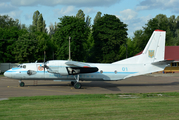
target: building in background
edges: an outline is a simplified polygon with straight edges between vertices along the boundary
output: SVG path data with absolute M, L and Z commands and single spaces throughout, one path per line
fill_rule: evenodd
M 18 63 L 0 63 L 0 73 L 3 73 L 9 69 L 16 67 L 20 64 Z
M 169 65 L 171 66 L 166 67 L 163 72 L 166 73 L 179 73 L 179 46 L 166 46 L 165 49 L 165 59 L 171 59 L 175 61 Z

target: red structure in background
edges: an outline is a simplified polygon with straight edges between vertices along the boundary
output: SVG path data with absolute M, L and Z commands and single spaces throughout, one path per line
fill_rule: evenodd
M 179 73 L 179 46 L 165 46 L 165 55 L 164 59 L 167 60 L 174 60 L 173 64 L 172 62 L 171 65 L 165 68 L 164 72 L 167 73 Z M 141 52 L 136 55 L 140 55 L 143 51 L 141 51 Z

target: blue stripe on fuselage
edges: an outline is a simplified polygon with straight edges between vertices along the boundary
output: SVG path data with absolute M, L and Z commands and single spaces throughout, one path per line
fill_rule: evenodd
M 134 74 L 139 72 L 116 72 L 118 73 L 111 72 L 107 72 L 99 73 L 101 72 L 96 72 L 94 73 L 103 74 Z M 14 71 L 5 71 L 8 72 L 12 72 L 17 73 L 15 72 L 27 73 L 27 71 L 16 71 L 12 70 Z M 44 71 L 35 71 L 38 73 L 44 73 Z M 54 74 L 56 73 L 50 73 L 46 71 L 45 72 L 45 73 Z M 58 74 L 58 73 L 57 72 L 57 74 Z M 59 74 L 60 74 L 60 73 L 59 72 Z M 85 73 L 84 72 L 84 74 L 85 74 Z M 87 73 L 86 72 L 86 74 L 87 74 Z
M 12 68 L 12 70 L 18 70 L 22 68 L 20 68 Z
M 118 73 L 111 72 L 107 72 L 99 73 L 101 72 L 97 72 L 95 73 L 106 74 L 134 74 L 139 72 L 116 72 Z

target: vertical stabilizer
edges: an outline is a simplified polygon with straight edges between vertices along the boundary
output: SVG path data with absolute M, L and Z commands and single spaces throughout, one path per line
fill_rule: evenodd
M 164 60 L 165 48 L 165 42 L 166 32 L 161 30 L 155 30 L 149 40 L 147 44 L 142 53 L 142 54 L 126 59 L 112 63 L 115 64 L 135 64 L 146 63 L 150 63 L 162 61 Z
M 140 57 L 140 58 L 139 62 L 146 63 L 150 63 L 162 61 L 164 60 L 165 48 L 165 40 L 166 32 L 161 30 L 155 30 L 149 40 L 145 48 Z

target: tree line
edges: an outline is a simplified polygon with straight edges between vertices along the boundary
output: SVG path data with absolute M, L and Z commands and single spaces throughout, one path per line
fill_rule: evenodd
M 153 31 L 158 29 L 166 31 L 166 46 L 178 46 L 179 44 L 179 16 L 175 17 L 175 15 L 168 17 L 167 16 L 162 14 L 158 14 L 153 18 L 149 20 L 145 26 L 143 26 L 141 30 L 136 30 L 134 33 L 134 37 L 132 39 L 128 39 L 127 43 L 129 51 L 129 56 L 132 56 L 136 54 L 137 53 L 141 52 L 144 48 L 153 32 Z
M 32 25 L 27 27 L 25 24 L 21 24 L 18 19 L 14 20 L 10 16 L 6 15 L 0 16 L 0 62 L 17 62 L 22 63 L 26 62 L 43 61 L 44 57 L 44 51 L 46 54 L 46 60 L 58 59 L 59 60 L 67 60 L 69 52 L 69 35 L 71 38 L 71 56 L 72 60 L 78 61 L 91 62 L 98 62 L 109 63 L 113 62 L 129 57 L 136 55 L 138 52 L 142 51 L 154 30 L 159 29 L 167 31 L 166 45 L 178 45 L 179 43 L 178 39 L 179 35 L 179 17 L 175 18 L 174 15 L 168 18 L 162 14 L 157 15 L 155 18 L 150 19 L 146 25 L 140 30 L 134 31 L 134 37 L 132 38 L 127 37 L 127 25 L 114 15 L 104 14 L 103 17 L 101 12 L 97 12 L 92 25 L 91 16 L 85 16 L 84 12 L 80 9 L 76 15 L 77 16 L 64 16 L 60 18 L 58 23 L 52 24 L 49 27 L 49 31 L 47 31 L 45 21 L 42 14 L 38 10 L 34 12 L 32 20 Z

